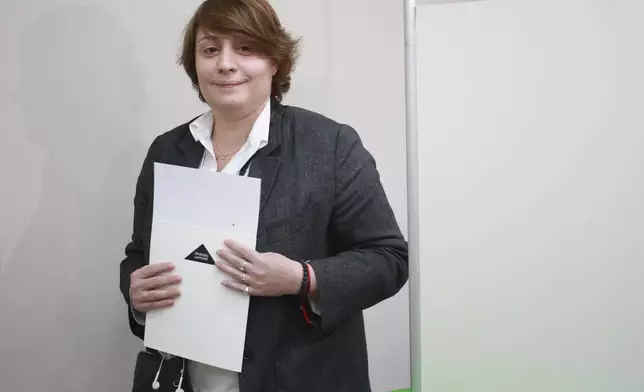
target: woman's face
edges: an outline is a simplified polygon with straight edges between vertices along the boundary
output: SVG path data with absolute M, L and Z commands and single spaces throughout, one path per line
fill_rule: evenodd
M 250 111 L 265 102 L 270 97 L 272 78 L 277 70 L 274 64 L 269 60 L 257 54 L 249 43 L 240 38 L 212 34 L 204 31 L 199 31 L 196 40 L 196 68 L 200 90 L 205 100 L 214 111 L 235 111 L 246 108 Z

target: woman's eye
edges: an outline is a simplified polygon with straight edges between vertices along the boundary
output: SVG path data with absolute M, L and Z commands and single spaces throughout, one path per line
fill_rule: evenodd
M 239 49 L 239 51 L 243 53 L 247 53 L 252 52 L 252 48 L 249 46 L 240 46 Z
M 217 48 L 213 47 L 208 47 L 204 49 L 204 53 L 207 55 L 212 55 L 216 54 L 217 50 Z

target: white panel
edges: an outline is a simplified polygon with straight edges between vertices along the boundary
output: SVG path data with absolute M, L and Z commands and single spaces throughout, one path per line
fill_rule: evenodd
M 424 391 L 495 391 L 638 392 L 644 390 L 644 173 L 644 118 L 641 105 L 644 100 L 644 24 L 644 3 L 638 0 L 500 0 L 429 6 L 418 8 L 418 58 L 422 300 Z

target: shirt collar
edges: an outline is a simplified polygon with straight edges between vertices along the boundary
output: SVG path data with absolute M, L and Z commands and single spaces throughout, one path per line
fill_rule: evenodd
M 253 126 L 249 135 L 246 143 L 255 149 L 259 149 L 263 147 L 268 143 L 270 126 L 271 101 L 268 100 Z M 205 140 L 211 139 L 213 124 L 213 119 L 212 110 L 210 110 L 203 114 L 189 124 L 189 129 L 195 140 L 203 142 Z

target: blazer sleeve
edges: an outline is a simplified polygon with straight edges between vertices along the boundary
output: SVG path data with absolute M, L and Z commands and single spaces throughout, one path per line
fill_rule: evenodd
M 153 142 L 148 151 L 137 179 L 134 202 L 133 231 L 131 241 L 125 246 L 125 257 L 120 264 L 120 289 L 127 305 L 129 325 L 132 333 L 142 339 L 144 338 L 144 330 L 142 317 L 135 317 L 134 310 L 131 306 L 130 295 L 130 275 L 135 271 L 148 264 L 147 255 L 144 239 L 149 228 L 149 216 L 148 212 L 152 202 L 153 173 L 154 153 L 158 138 Z
M 349 126 L 341 125 L 336 143 L 335 154 L 335 188 L 332 214 L 329 229 L 329 235 L 335 256 L 309 261 L 315 272 L 318 287 L 317 306 L 322 317 L 318 320 L 322 329 L 333 328 L 353 314 L 368 308 L 396 294 L 408 280 L 408 248 L 382 186 L 374 158 L 364 147 L 356 131 Z

